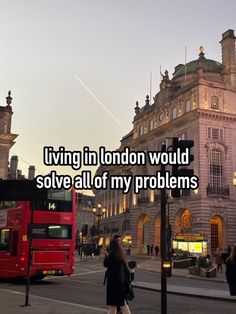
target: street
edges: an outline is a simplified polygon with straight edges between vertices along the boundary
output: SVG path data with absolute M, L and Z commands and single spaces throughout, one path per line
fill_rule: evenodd
M 70 277 L 49 277 L 40 282 L 35 283 L 31 285 L 30 292 L 31 296 L 30 303 L 32 303 L 32 296 L 36 296 L 47 302 L 58 302 L 58 307 L 69 304 L 77 307 L 78 313 L 83 313 L 79 311 L 85 308 L 87 313 L 101 312 L 106 313 L 105 288 L 103 284 L 104 273 L 105 271 L 100 258 L 96 258 L 92 259 L 88 258 L 87 260 L 77 261 L 76 264 L 75 274 Z M 214 310 L 214 314 L 233 314 L 236 310 L 236 303 L 217 300 L 211 300 L 171 294 L 168 294 L 168 313 L 173 314 L 182 314 L 191 312 L 197 314 L 210 313 Z M 135 289 L 135 299 L 130 304 L 131 312 L 135 314 L 138 313 L 142 314 L 161 313 L 161 301 L 159 292 Z M 167 279 L 169 283 L 180 286 L 201 287 L 219 289 L 228 289 L 226 284 L 186 278 L 174 277 Z M 0 290 L 20 293 L 22 302 L 18 305 L 24 304 L 24 298 L 25 286 L 23 281 L 2 281 L 0 283 Z M 135 273 L 135 281 L 156 282 L 160 282 L 160 274 L 140 269 L 137 269 Z M 15 313 L 19 313 L 17 307 Z M 34 312 L 33 306 L 31 314 Z M 6 311 L 0 313 L 8 313 Z

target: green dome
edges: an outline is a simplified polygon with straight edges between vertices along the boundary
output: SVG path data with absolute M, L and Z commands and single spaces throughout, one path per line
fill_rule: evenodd
M 221 73 L 223 68 L 223 65 L 220 63 L 214 60 L 208 59 L 206 59 L 203 52 L 201 51 L 197 60 L 194 60 L 186 64 L 186 75 L 193 74 L 195 74 L 198 67 L 201 66 L 203 70 L 203 72 L 208 73 Z M 181 64 L 176 67 L 175 66 L 175 71 L 173 74 L 173 78 L 171 79 L 176 79 L 180 77 L 185 75 L 185 65 Z

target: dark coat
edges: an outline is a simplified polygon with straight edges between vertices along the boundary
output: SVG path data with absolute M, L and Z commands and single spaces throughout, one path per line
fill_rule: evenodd
M 230 261 L 232 260 L 228 258 L 226 261 L 226 278 L 229 285 L 230 295 L 235 296 L 236 296 L 236 261 Z
M 126 262 L 118 261 L 114 256 L 110 255 L 109 255 L 105 257 L 104 261 L 104 265 L 107 269 L 106 274 L 106 296 L 107 296 L 106 300 L 106 304 L 110 306 L 124 306 L 124 302 L 125 298 L 124 296 L 125 292 L 125 271 L 127 268 Z

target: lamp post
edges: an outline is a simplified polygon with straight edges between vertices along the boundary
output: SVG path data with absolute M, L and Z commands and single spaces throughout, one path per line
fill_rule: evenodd
M 170 204 L 172 200 L 171 195 L 169 194 L 166 195 L 167 209 L 167 225 L 166 223 L 167 231 L 167 258 L 170 262 L 172 257 L 171 250 L 171 241 L 172 231 L 170 221 Z
M 99 203 L 98 203 L 96 207 L 93 208 L 93 212 L 95 217 L 97 217 L 98 225 L 97 229 L 98 233 L 98 245 L 99 247 L 100 231 L 100 221 L 102 217 L 105 213 L 106 209 L 101 207 L 103 206 Z

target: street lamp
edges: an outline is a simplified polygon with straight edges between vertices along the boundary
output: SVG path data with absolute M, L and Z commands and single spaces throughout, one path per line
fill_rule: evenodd
M 98 229 L 97 227 L 98 233 L 98 244 L 99 246 L 100 230 L 100 221 L 103 215 L 105 214 L 106 210 L 106 209 L 101 207 L 103 206 L 99 203 L 98 202 L 97 207 L 94 207 L 93 210 L 94 216 L 97 217 L 98 223 Z

